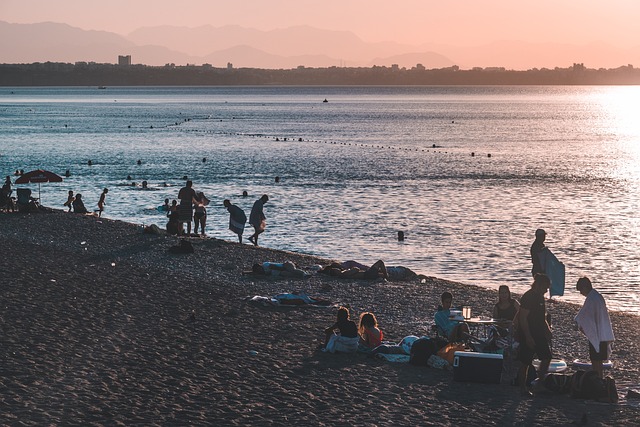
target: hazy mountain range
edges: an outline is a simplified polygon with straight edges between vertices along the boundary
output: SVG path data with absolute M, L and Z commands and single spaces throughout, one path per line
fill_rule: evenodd
M 348 31 L 329 31 L 306 26 L 295 26 L 278 30 L 264 31 L 236 26 L 213 27 L 205 26 L 193 28 L 169 26 L 147 27 L 141 28 L 125 36 L 105 31 L 89 31 L 58 23 L 14 24 L 0 21 L 0 63 L 60 62 L 73 63 L 80 61 L 103 63 L 116 63 L 119 55 L 131 55 L 133 64 L 160 65 L 171 63 L 178 65 L 209 63 L 215 67 L 224 67 L 231 62 L 235 68 L 248 67 L 273 69 L 294 68 L 298 66 L 315 67 L 343 66 L 354 67 L 389 66 L 393 64 L 410 68 L 420 63 L 427 68 L 441 68 L 457 65 L 464 70 L 474 67 L 504 67 L 508 69 L 520 69 L 565 67 L 575 63 L 581 63 L 590 68 L 613 68 L 629 64 L 640 65 L 640 46 L 630 49 L 618 49 L 606 44 L 575 45 L 548 43 L 529 43 L 514 41 L 502 41 L 486 45 L 462 47 L 424 44 L 418 45 L 406 45 L 393 42 L 367 43 Z

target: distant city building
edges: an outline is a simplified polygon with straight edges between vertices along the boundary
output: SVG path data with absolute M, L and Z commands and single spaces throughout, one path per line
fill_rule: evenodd
M 118 58 L 118 65 L 121 66 L 130 66 L 131 64 L 131 55 L 125 55 L 127 56 L 121 55 L 119 55 Z

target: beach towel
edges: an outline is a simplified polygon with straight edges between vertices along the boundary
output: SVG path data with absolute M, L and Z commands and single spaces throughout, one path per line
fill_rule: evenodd
M 359 337 L 357 336 L 352 338 L 348 337 L 344 337 L 340 335 L 335 334 L 330 337 L 329 341 L 326 346 L 326 351 L 330 353 L 340 352 L 347 353 L 353 353 L 357 352 L 359 343 Z
M 559 261 L 557 257 L 547 248 L 546 248 L 539 253 L 540 260 L 546 275 L 549 277 L 551 284 L 549 291 L 551 297 L 556 296 L 563 296 L 565 287 L 565 267 L 563 263 Z
M 384 360 L 388 362 L 397 363 L 408 363 L 410 358 L 410 356 L 405 354 L 390 354 L 378 353 L 374 356 L 377 358 Z
M 588 294 L 582 307 L 574 319 L 591 344 L 595 349 L 599 349 L 600 342 L 605 342 L 609 343 L 609 354 L 611 351 L 611 344 L 615 339 L 610 319 L 605 302 L 601 294 L 593 288 Z

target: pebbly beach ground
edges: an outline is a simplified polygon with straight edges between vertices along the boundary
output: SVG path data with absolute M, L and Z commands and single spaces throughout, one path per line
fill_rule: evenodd
M 429 277 L 425 283 L 346 280 L 317 276 L 305 279 L 272 278 L 241 274 L 255 263 L 292 261 L 301 269 L 330 262 L 315 257 L 215 239 L 190 238 L 195 250 L 193 254 L 171 254 L 168 249 L 179 241 L 176 237 L 143 233 L 138 226 L 118 221 L 57 211 L 0 214 L 0 425 L 325 425 L 338 426 L 371 425 L 505 426 L 518 425 L 637 425 L 640 405 L 625 397 L 628 389 L 639 389 L 640 318 L 622 313 L 611 313 L 617 339 L 611 374 L 616 380 L 621 403 L 611 404 L 572 399 L 565 395 L 522 397 L 514 386 L 455 382 L 450 371 L 385 362 L 359 354 L 327 354 L 319 351 L 324 329 L 335 321 L 335 308 L 300 307 L 283 309 L 254 307 L 245 298 L 256 295 L 271 296 L 282 292 L 303 291 L 350 307 L 353 319 L 365 310 L 375 312 L 386 340 L 399 341 L 406 335 L 428 335 L 441 292 L 451 290 L 455 303 L 471 304 L 474 314 L 489 316 L 497 294 L 493 291 Z M 586 341 L 572 326 L 578 306 L 557 302 L 547 304 L 554 324 L 553 354 L 568 361 L 587 358 Z M 268 242 L 268 230 L 261 241 Z

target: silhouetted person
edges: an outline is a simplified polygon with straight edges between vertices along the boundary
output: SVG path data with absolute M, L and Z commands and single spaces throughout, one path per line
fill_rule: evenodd
M 255 246 L 258 246 L 258 236 L 263 233 L 266 228 L 266 218 L 263 211 L 264 204 L 269 200 L 268 195 L 264 194 L 259 199 L 255 201 L 250 214 L 249 223 L 254 227 L 254 234 L 248 238 Z

